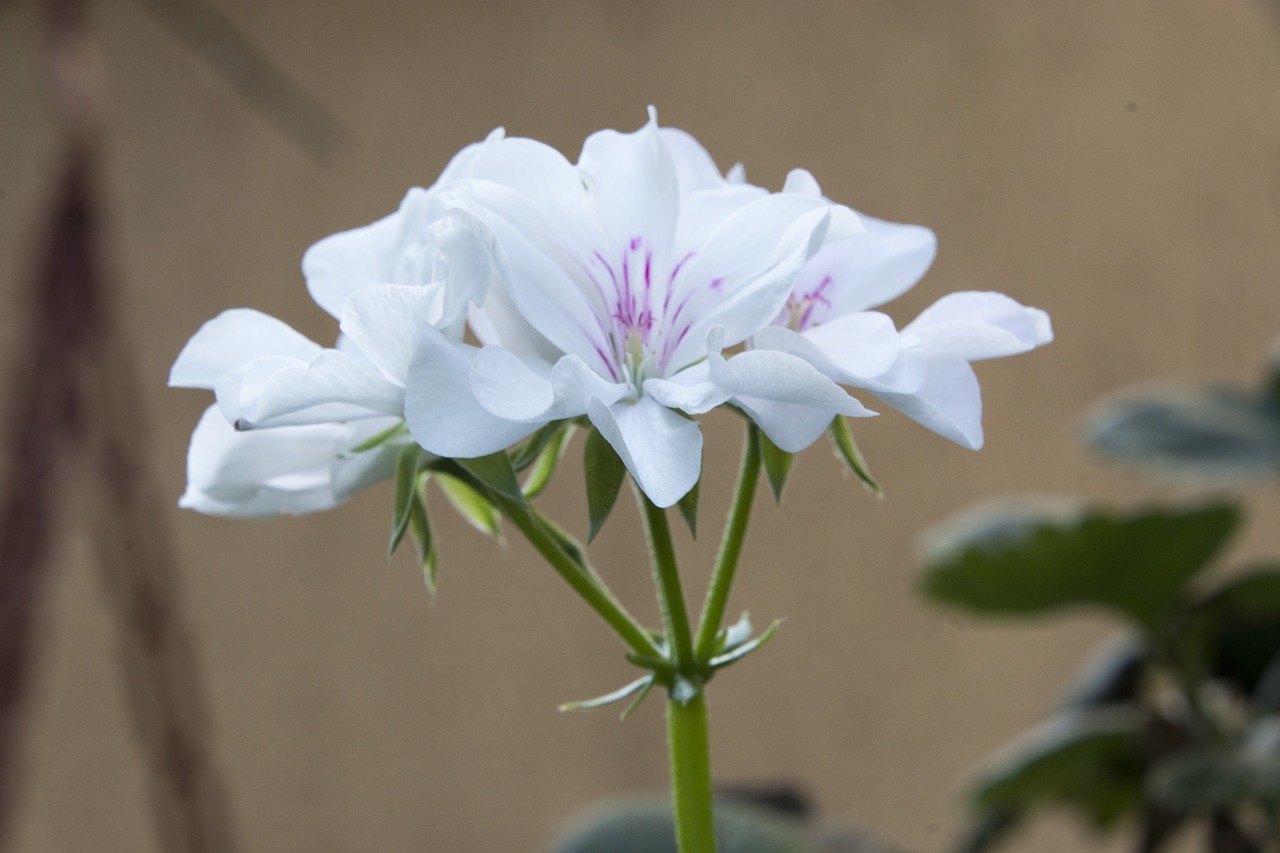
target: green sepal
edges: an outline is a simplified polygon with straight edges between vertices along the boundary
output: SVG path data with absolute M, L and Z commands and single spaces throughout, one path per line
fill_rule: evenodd
M 557 428 L 543 444 L 541 452 L 537 454 L 531 470 L 522 487 L 522 491 L 527 499 L 532 499 L 542 492 L 549 483 L 575 429 L 572 422 L 565 421 L 557 424 Z M 513 466 L 518 470 L 524 470 L 516 467 L 513 459 Z
M 774 495 L 776 503 L 780 503 L 784 486 L 794 464 L 794 454 L 781 450 L 765 435 L 764 431 L 756 429 L 766 475 Z
M 648 696 L 656 682 L 655 676 L 651 676 L 646 679 L 646 683 L 636 695 L 634 699 L 623 709 L 619 716 L 619 721 L 625 721 L 644 701 Z
M 589 524 L 588 543 L 592 541 L 603 526 L 615 504 L 626 475 L 626 468 L 617 453 L 600 432 L 593 427 L 588 433 L 584 450 L 584 467 L 587 493 Z
M 421 450 L 416 444 L 405 447 L 397 457 L 392 529 L 388 549 L 388 557 L 394 554 L 408 529 L 413 506 L 421 499 L 418 487 L 421 457 Z
M 689 529 L 692 537 L 696 540 L 697 532 L 697 517 L 700 488 L 700 477 L 687 494 L 677 502 L 677 508 Z
M 736 622 L 720 630 L 717 634 L 713 647 L 712 657 L 731 651 L 749 640 L 752 633 L 752 625 L 748 613 L 744 612 Z
M 755 638 L 732 647 L 724 653 L 712 658 L 707 665 L 714 670 L 723 668 L 742 659 L 756 651 L 772 639 L 781 623 L 781 620 L 775 620 L 765 631 Z
M 518 472 L 522 472 L 537 461 L 548 444 L 563 430 L 567 427 L 572 426 L 572 420 L 563 420 L 550 423 L 540 428 L 522 444 L 513 450 L 509 454 L 513 468 Z
M 987 614 L 1030 615 L 1071 606 L 1096 605 L 1116 611 L 1152 633 L 1189 598 L 1188 582 L 1207 567 L 1238 525 L 1240 511 L 1230 503 L 1171 508 L 1143 507 L 1124 511 L 1038 507 L 1024 503 L 962 516 L 934 532 L 922 585 L 924 594 L 936 601 Z
M 407 422 L 402 421 L 369 438 L 343 453 L 342 457 L 349 457 L 360 454 L 392 442 L 400 438 L 408 435 Z
M 467 483 L 457 478 L 444 473 L 440 473 L 435 476 L 435 481 L 452 506 L 477 530 L 495 538 L 501 538 L 501 517 L 499 512 L 487 498 Z
M 625 699 L 638 691 L 642 691 L 646 693 L 651 686 L 654 679 L 654 675 L 650 674 L 638 679 L 619 689 L 595 698 L 587 700 L 565 703 L 559 706 L 559 710 L 563 712 L 591 710 Z M 629 708 L 624 714 L 629 713 Z
M 855 476 L 876 496 L 882 498 L 885 492 L 871 474 L 865 460 L 856 444 L 852 431 L 845 416 L 836 415 L 830 426 L 829 430 L 837 456 L 843 460 Z
M 460 458 L 455 460 L 457 464 L 473 476 L 483 485 L 504 496 L 524 505 L 524 496 L 510 459 L 505 452 L 498 452 L 483 457 L 464 459 Z
M 674 675 L 676 670 L 674 663 L 666 658 L 648 656 L 630 652 L 625 655 L 627 661 L 638 667 L 649 670 L 654 673 L 669 677 Z
M 416 547 L 419 561 L 423 571 L 424 581 L 429 591 L 434 594 L 436 590 L 437 552 L 426 509 L 425 502 L 419 493 L 419 499 L 412 501 L 409 520 L 410 531 Z

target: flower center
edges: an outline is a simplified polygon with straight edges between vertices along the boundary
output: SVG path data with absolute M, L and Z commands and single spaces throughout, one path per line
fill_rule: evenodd
M 833 282 L 830 276 L 824 276 L 820 283 L 811 291 L 801 294 L 793 293 L 789 298 L 784 308 L 774 322 L 797 332 L 803 331 L 815 324 L 813 315 L 818 307 L 831 308 L 831 300 L 824 295 Z
M 622 252 L 612 258 L 598 251 L 593 253 L 588 273 L 600 300 L 599 330 L 604 341 L 595 349 L 612 381 L 629 384 L 637 396 L 646 379 L 665 375 L 670 357 L 688 330 L 686 304 L 690 298 L 676 293 L 676 281 L 682 267 L 692 256 L 692 252 L 668 268 L 665 258 L 657 258 L 643 237 L 637 236 L 628 241 Z

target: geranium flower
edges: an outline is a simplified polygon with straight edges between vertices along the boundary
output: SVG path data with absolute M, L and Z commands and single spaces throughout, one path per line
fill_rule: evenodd
M 484 275 L 455 275 L 456 280 L 482 289 L 474 292 L 448 283 L 452 274 L 478 263 L 487 269 L 489 249 L 477 243 L 477 232 L 444 213 L 437 200 L 440 189 L 465 172 L 477 153 L 502 137 L 499 131 L 456 155 L 432 189 L 411 188 L 396 212 L 367 226 L 332 235 L 307 250 L 302 265 L 310 294 L 323 309 L 341 320 L 338 346 L 325 349 L 275 318 L 250 309 L 230 309 L 207 323 L 188 342 L 170 370 L 170 386 L 213 389 L 223 421 L 210 408 L 194 431 L 188 454 L 188 489 L 180 504 L 205 512 L 226 515 L 264 515 L 306 512 L 331 507 L 362 487 L 391 475 L 394 456 L 409 439 L 407 435 L 356 455 L 351 449 L 404 420 L 404 384 L 421 329 L 428 325 L 453 338 L 461 338 L 468 302 L 483 298 Z
M 888 315 L 869 310 L 895 298 L 916 284 L 930 266 L 936 253 L 936 238 L 928 228 L 884 222 L 863 215 L 864 231 L 827 240 L 797 277 L 790 297 L 771 325 L 752 336 L 750 347 L 796 354 L 838 383 L 865 389 L 934 431 L 969 448 L 978 449 L 983 443 L 980 388 L 970 362 L 1026 352 L 1053 340 L 1048 314 L 995 292 L 959 292 L 942 297 L 899 332 Z M 790 174 L 783 191 L 822 199 L 820 187 L 809 173 L 798 169 Z M 809 429 L 820 429 L 825 425 L 812 421 Z
M 588 137 L 576 168 L 555 150 L 530 140 L 504 139 L 479 154 L 472 174 L 495 176 L 457 181 L 441 198 L 452 210 L 469 213 L 492 241 L 494 284 L 483 307 L 472 313 L 472 326 L 483 345 L 476 348 L 426 328 L 409 376 L 405 407 L 409 428 L 424 448 L 446 457 L 476 457 L 502 450 L 550 421 L 585 415 L 615 449 L 641 489 L 659 506 L 670 506 L 690 490 L 699 477 L 702 440 L 698 424 L 689 418 L 730 400 L 771 400 L 819 411 L 827 423 L 837 414 L 873 414 L 804 360 L 784 352 L 743 352 L 725 360 L 720 349 L 742 343 L 782 311 L 800 269 L 826 236 L 857 233 L 862 227 L 853 211 L 796 193 L 767 194 L 750 187 L 702 181 L 709 158 L 687 134 L 661 132 L 651 111 L 651 122 L 635 133 L 601 132 Z M 776 424 L 761 423 L 772 439 Z M 793 444 L 784 430 L 778 443 Z

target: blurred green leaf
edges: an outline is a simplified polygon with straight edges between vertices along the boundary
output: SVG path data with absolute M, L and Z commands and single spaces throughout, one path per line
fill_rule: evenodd
M 1239 523 L 1239 513 L 1233 505 L 1219 504 L 1180 509 L 1148 508 L 1116 512 L 1098 509 L 1070 511 L 1038 509 L 1024 503 L 960 517 L 934 530 L 922 585 L 924 593 L 933 600 L 982 613 L 1028 615 L 1070 606 L 1095 605 L 1110 608 L 1153 631 L 1174 604 L 1183 599 L 1185 583 L 1208 565 Z
M 794 463 L 794 454 L 781 450 L 766 436 L 763 430 L 756 430 L 760 447 L 761 455 L 767 478 L 775 497 L 775 502 L 780 503 L 783 490 Z
M 1006 815 L 1049 804 L 1067 804 L 1077 807 L 1097 826 L 1106 826 L 1140 804 L 1143 765 L 1141 714 L 1134 709 L 1111 707 L 1062 710 L 999 753 L 981 774 L 972 791 L 973 804 L 983 813 Z
M 1103 455 L 1151 474 L 1184 480 L 1234 483 L 1280 478 L 1280 400 L 1267 389 L 1257 392 L 1221 387 L 1154 390 L 1101 405 L 1088 420 L 1085 429 L 1085 443 Z
M 857 446 L 847 418 L 838 415 L 834 418 L 830 427 L 830 432 L 836 453 L 845 463 L 856 477 L 871 491 L 878 497 L 884 497 L 884 491 L 871 474 L 863 456 Z
M 1205 665 L 1214 676 L 1236 685 L 1247 693 L 1253 693 L 1280 649 L 1280 563 L 1270 562 L 1255 566 L 1225 583 L 1196 605 L 1185 634 L 1200 645 Z
M 1169 808 L 1202 811 L 1225 809 L 1251 804 L 1280 806 L 1280 721 L 1273 717 L 1252 726 L 1237 743 L 1203 745 L 1183 750 L 1166 757 L 1152 767 L 1147 779 L 1146 792 L 1153 800 Z
M 501 517 L 499 512 L 490 501 L 464 481 L 444 473 L 440 473 L 435 476 L 435 481 L 451 504 L 473 527 L 481 532 L 494 537 L 499 537 L 501 532 Z
M 626 475 L 626 469 L 618 454 L 594 426 L 589 432 L 584 446 L 584 466 L 587 492 L 589 525 L 588 542 L 592 541 L 603 526 L 612 510 Z
M 1110 638 L 1097 650 L 1077 673 L 1065 691 L 1059 707 L 1066 708 L 1128 703 L 1138 700 L 1147 663 L 1147 646 L 1137 637 L 1127 633 Z
M 598 807 L 572 824 L 552 847 L 554 853 L 677 853 L 677 849 L 670 803 L 664 798 L 641 796 L 613 802 Z M 716 830 L 719 853 L 820 853 L 820 849 L 808 840 L 803 824 L 795 820 L 779 817 L 767 810 L 718 799 L 716 806 Z

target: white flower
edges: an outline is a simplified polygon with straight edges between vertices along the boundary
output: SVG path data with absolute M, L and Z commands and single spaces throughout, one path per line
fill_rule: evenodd
M 431 190 L 411 189 L 396 212 L 370 225 L 333 235 L 312 246 L 302 259 L 309 292 L 321 307 L 340 320 L 341 334 L 335 348 L 323 348 L 275 318 L 250 309 L 230 309 L 204 325 L 185 346 L 170 371 L 170 386 L 213 389 L 224 423 L 208 410 L 193 434 L 188 454 L 188 489 L 180 504 L 205 512 L 227 515 L 264 515 L 306 512 L 331 507 L 362 487 L 390 475 L 393 459 L 408 437 L 356 455 L 349 452 L 362 442 L 404 420 L 404 388 L 409 367 L 422 327 L 432 327 L 453 338 L 461 338 L 468 302 L 483 298 L 484 275 L 461 274 L 476 263 L 488 269 L 489 248 L 477 242 L 477 230 L 460 224 L 437 204 L 439 189 L 464 173 L 477 152 L 502 137 L 498 130 L 488 140 L 459 152 Z M 464 291 L 448 283 L 451 278 L 481 289 Z
M 830 238 L 800 272 L 787 304 L 769 327 L 753 335 L 750 347 L 796 354 L 838 383 L 865 389 L 940 434 L 971 449 L 983 444 L 980 389 L 969 362 L 1029 351 L 1053 340 L 1049 315 L 998 293 L 960 292 L 942 297 L 899 332 L 890 317 L 868 309 L 883 304 L 913 287 L 928 269 L 936 253 L 936 239 L 929 229 L 880 221 L 863 215 L 864 232 Z M 818 184 L 807 171 L 795 170 L 783 190 L 821 199 Z
M 246 432 L 234 430 L 215 405 L 206 410 L 193 433 L 187 463 L 187 487 L 178 505 L 212 515 L 255 517 L 305 513 L 332 508 L 363 488 L 393 475 L 397 454 L 411 440 L 407 435 L 360 453 L 350 452 L 363 442 L 403 422 L 396 418 L 373 418 L 353 422 L 270 428 Z
M 803 359 L 781 352 L 744 352 L 725 360 L 719 351 L 740 344 L 771 321 L 786 304 L 795 276 L 825 236 L 860 232 L 858 217 L 850 211 L 798 193 L 773 194 L 707 177 L 710 159 L 690 136 L 659 129 L 653 114 L 647 126 L 630 135 L 607 130 L 588 137 L 576 168 L 556 151 L 531 140 L 505 139 L 477 154 L 470 179 L 457 181 L 441 197 L 451 210 L 471 215 L 493 245 L 494 283 L 484 304 L 470 319 L 483 347 L 469 346 L 426 328 L 410 373 L 405 402 L 409 428 L 425 449 L 444 456 L 473 458 L 502 450 L 550 421 L 586 415 L 617 452 L 643 491 L 658 506 L 670 506 L 690 490 L 699 477 L 702 435 L 691 418 L 727 401 L 768 400 L 817 411 L 826 424 L 837 414 L 872 414 Z M 799 449 L 784 426 L 761 424 L 784 449 Z

